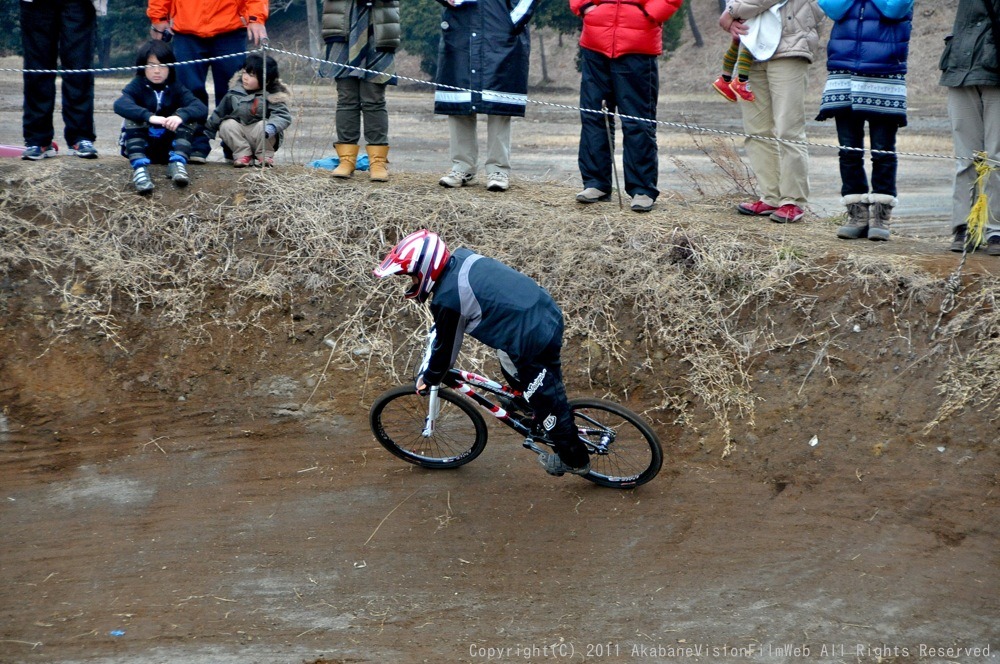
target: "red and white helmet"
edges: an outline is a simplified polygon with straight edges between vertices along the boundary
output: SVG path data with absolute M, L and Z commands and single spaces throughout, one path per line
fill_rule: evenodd
M 381 278 L 395 274 L 403 274 L 417 277 L 412 286 L 406 290 L 404 296 L 422 302 L 426 300 L 448 261 L 450 253 L 445 244 L 436 233 L 424 229 L 410 234 L 400 241 L 373 272 L 376 277 Z

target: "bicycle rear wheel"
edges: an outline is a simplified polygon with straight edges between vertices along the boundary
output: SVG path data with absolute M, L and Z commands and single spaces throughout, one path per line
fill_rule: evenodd
M 369 420 L 372 431 L 379 443 L 398 458 L 426 468 L 443 469 L 455 468 L 474 460 L 483 450 L 487 441 L 487 427 L 483 418 L 466 399 L 445 388 L 439 391 L 440 409 L 432 435 L 423 436 L 428 409 L 428 399 L 416 393 L 412 386 L 404 385 L 389 390 L 378 397 L 370 409 Z
M 653 479 L 661 469 L 663 458 L 661 446 L 656 435 L 641 417 L 628 409 L 613 402 L 594 398 L 577 398 L 568 402 L 574 414 L 574 421 L 581 433 L 581 437 L 589 443 L 591 471 L 583 478 L 600 485 L 615 488 L 629 488 L 641 485 Z

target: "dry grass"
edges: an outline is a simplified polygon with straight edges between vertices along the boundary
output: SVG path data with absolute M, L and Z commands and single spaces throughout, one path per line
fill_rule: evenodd
M 58 299 L 61 311 L 51 323 L 55 337 L 81 329 L 122 345 L 120 331 L 133 313 L 142 313 L 145 324 L 178 328 L 194 343 L 216 328 L 274 330 L 274 313 L 311 301 L 331 316 L 327 335 L 342 360 L 403 379 L 414 364 L 427 318 L 426 310 L 400 299 L 400 280 L 375 281 L 370 270 L 399 237 L 421 226 L 437 230 L 453 247 L 463 245 L 512 264 L 542 283 L 562 306 L 567 318 L 567 345 L 585 349 L 586 366 L 568 367 L 569 380 L 586 379 L 594 390 L 627 393 L 645 375 L 658 385 L 658 394 L 645 397 L 684 421 L 688 402 L 710 411 L 728 448 L 734 417 L 753 423 L 755 399 L 749 373 L 754 360 L 777 350 L 804 344 L 815 344 L 819 369 L 838 336 L 817 305 L 816 293 L 828 287 L 848 287 L 891 311 L 895 320 L 927 316 L 926 303 L 945 294 L 945 284 L 916 268 L 904 257 L 831 254 L 799 236 L 795 243 L 719 223 L 720 214 L 713 202 L 662 201 L 658 210 L 645 216 L 618 212 L 616 206 L 581 209 L 568 202 L 565 188 L 541 184 L 516 188 L 508 196 L 487 196 L 480 190 L 444 191 L 423 177 L 394 175 L 389 187 L 333 180 L 327 173 L 294 168 L 247 173 L 209 193 L 210 187 L 143 200 L 98 169 L 73 171 L 62 164 L 0 170 L 0 275 L 31 272 Z M 994 405 L 1000 369 L 997 338 L 1000 327 L 995 287 L 957 294 L 954 309 L 931 348 L 952 358 L 941 380 L 945 403 L 933 424 L 968 406 Z M 469 343 L 465 363 L 479 369 L 490 354 Z M 913 335 L 907 320 L 898 326 L 899 336 Z M 790 331 L 788 316 L 800 322 Z

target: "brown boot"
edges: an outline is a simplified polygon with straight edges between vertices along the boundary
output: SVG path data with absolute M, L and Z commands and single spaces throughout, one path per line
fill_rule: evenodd
M 335 147 L 339 159 L 339 163 L 332 173 L 333 177 L 343 178 L 347 178 L 352 176 L 356 168 L 356 161 L 359 149 L 359 146 L 355 144 L 343 144 L 337 143 Z
M 388 162 L 387 157 L 389 149 L 389 145 L 368 145 L 366 148 L 369 159 L 369 173 L 371 181 L 380 182 L 386 182 L 389 178 L 389 173 L 387 167 Z

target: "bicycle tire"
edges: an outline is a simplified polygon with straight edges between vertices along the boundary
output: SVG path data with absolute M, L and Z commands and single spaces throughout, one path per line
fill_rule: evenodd
M 594 428 L 594 424 L 583 418 L 584 414 L 603 426 L 614 430 L 616 435 L 606 454 L 592 453 L 590 457 L 591 471 L 584 478 L 599 485 L 614 488 L 632 488 L 646 483 L 653 479 L 661 469 L 663 461 L 662 449 L 657 436 L 649 426 L 639 415 L 620 405 L 603 399 L 591 398 L 577 398 L 569 401 L 577 428 Z
M 441 407 L 432 437 L 424 437 L 423 433 L 428 407 L 428 399 L 416 393 L 412 386 L 404 385 L 389 390 L 378 397 L 370 408 L 369 419 L 371 430 L 380 444 L 394 455 L 410 463 L 429 469 L 453 469 L 468 463 L 478 457 L 486 445 L 488 432 L 485 420 L 467 400 L 450 390 L 440 389 L 439 394 Z

